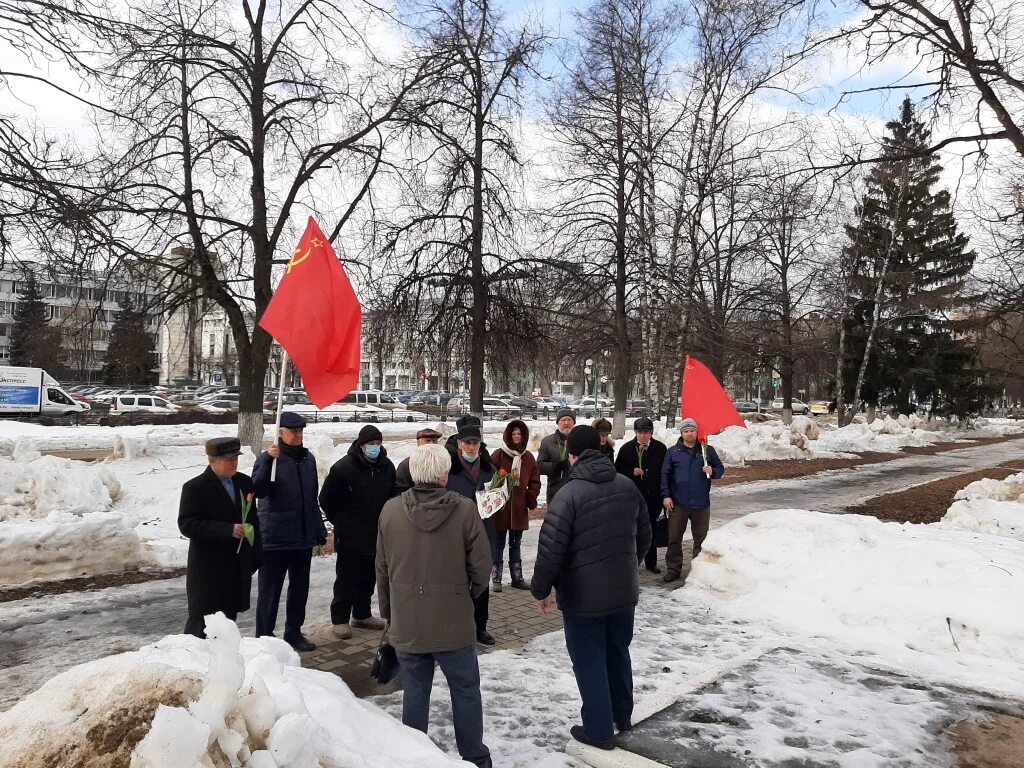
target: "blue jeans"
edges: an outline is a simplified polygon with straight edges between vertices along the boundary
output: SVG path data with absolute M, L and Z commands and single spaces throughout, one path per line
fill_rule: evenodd
M 258 592 L 256 616 L 256 636 L 272 635 L 275 629 L 280 599 L 286 576 L 289 582 L 286 603 L 285 639 L 299 635 L 304 621 L 309 588 L 312 549 L 287 549 L 283 550 L 265 550 L 258 572 Z
M 521 544 L 523 536 L 523 531 L 496 531 L 495 535 L 492 541 L 492 563 L 499 566 L 503 564 L 503 557 L 506 541 L 506 536 L 508 541 L 509 563 L 514 563 L 521 562 Z
M 491 768 L 490 750 L 483 742 L 483 719 L 479 669 L 475 648 L 469 647 L 458 650 L 423 654 L 397 652 L 403 688 L 403 725 L 428 733 L 430 698 L 436 661 L 449 685 L 456 741 L 459 754 L 465 760 L 483 768 Z
M 581 713 L 584 732 L 591 739 L 604 742 L 613 740 L 615 725 L 630 725 L 633 708 L 633 686 L 629 648 L 633 635 L 635 609 L 631 607 L 624 611 L 597 618 L 584 618 L 563 616 L 565 640 L 583 703 Z

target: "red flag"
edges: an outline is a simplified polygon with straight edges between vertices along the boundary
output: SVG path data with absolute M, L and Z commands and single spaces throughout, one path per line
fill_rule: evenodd
M 729 426 L 745 426 L 745 422 L 739 414 L 728 395 L 715 377 L 705 365 L 688 355 L 686 359 L 682 382 L 681 401 L 681 418 L 693 418 L 698 424 L 698 439 L 702 441 Z
M 268 306 L 258 323 L 288 352 L 301 375 L 309 399 L 320 408 L 325 408 L 347 395 L 358 382 L 360 370 L 361 307 L 349 280 L 330 243 L 311 216 L 305 231 Z

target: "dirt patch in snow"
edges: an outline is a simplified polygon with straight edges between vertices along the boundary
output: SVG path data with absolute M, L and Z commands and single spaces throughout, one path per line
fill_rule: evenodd
M 186 568 L 172 568 L 157 571 L 149 570 L 138 570 L 96 575 L 10 587 L 0 589 L 0 603 L 42 596 L 102 589 L 151 581 L 170 579 L 185 575 Z
M 1012 766 L 1024 766 L 1024 719 L 1006 714 L 994 714 L 984 720 L 959 722 L 950 729 L 957 758 L 957 768 L 1008 768 Z
M 940 521 L 951 505 L 957 492 L 972 482 L 986 478 L 1003 479 L 1024 469 L 1024 460 L 1015 460 L 981 470 L 955 475 L 900 491 L 874 497 L 859 505 L 845 508 L 847 513 L 873 516 L 884 521 L 907 523 L 932 523 Z

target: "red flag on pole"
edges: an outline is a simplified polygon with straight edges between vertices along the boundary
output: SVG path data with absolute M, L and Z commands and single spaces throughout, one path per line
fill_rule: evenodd
M 323 409 L 347 395 L 359 381 L 360 367 L 361 306 L 348 278 L 329 241 L 311 216 L 305 231 L 268 306 L 259 321 L 259 325 L 272 335 L 287 352 L 299 371 L 310 400 Z
M 698 439 L 703 442 L 708 437 L 729 426 L 745 426 L 745 422 L 739 414 L 725 390 L 707 367 L 698 360 L 687 355 L 682 379 L 681 404 L 681 418 L 693 418 L 698 424 Z

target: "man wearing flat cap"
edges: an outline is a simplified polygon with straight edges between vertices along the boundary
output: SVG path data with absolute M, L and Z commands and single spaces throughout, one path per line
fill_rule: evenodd
M 415 485 L 411 476 L 410 463 L 410 456 L 400 462 L 396 469 L 396 486 L 395 491 L 396 495 L 403 493 Z M 443 435 L 440 431 L 430 428 L 425 428 L 419 430 L 416 434 L 416 441 L 417 447 L 430 444 L 437 444 Z
M 256 636 L 273 635 L 277 620 L 278 608 L 286 576 L 288 581 L 284 638 L 296 651 L 313 651 L 316 646 L 303 636 L 301 629 L 304 622 L 309 588 L 311 561 L 314 548 L 326 543 L 327 534 L 318 503 L 318 475 L 315 457 L 303 445 L 304 418 L 293 412 L 284 412 L 281 416 L 278 441 L 256 459 L 253 470 L 253 481 L 263 536 L 263 562 L 260 568 L 256 623 Z M 273 464 L 277 460 L 276 479 L 271 479 Z
M 319 497 L 320 506 L 329 522 L 333 524 L 336 558 L 336 576 L 330 610 L 334 635 L 341 639 L 351 638 L 352 629 L 381 630 L 385 625 L 384 621 L 371 615 L 371 600 L 376 582 L 375 558 L 380 514 L 386 502 L 395 495 L 395 468 L 382 444 L 384 436 L 376 426 L 368 424 L 362 428 L 345 455 L 332 466 Z
M 564 406 L 556 412 L 556 431 L 542 439 L 538 453 L 537 459 L 541 474 L 546 475 L 548 479 L 547 486 L 547 502 L 549 507 L 558 491 L 567 482 L 570 466 L 567 449 L 567 436 L 576 423 L 575 410 Z
M 666 572 L 663 579 L 666 583 L 680 579 L 683 566 L 682 541 L 688 524 L 692 526 L 693 546 L 693 559 L 698 556 L 710 526 L 710 493 L 712 481 L 724 475 L 724 466 L 713 447 L 698 443 L 698 425 L 693 418 L 683 418 L 680 427 L 680 440 L 667 451 L 661 473 L 661 492 L 664 507 L 668 515 L 668 546 L 666 552 Z
M 666 445 L 653 437 L 654 427 L 652 420 L 646 417 L 639 417 L 634 423 L 635 438 L 622 446 L 614 463 L 618 473 L 632 480 L 646 500 L 653 536 L 651 545 L 644 559 L 647 570 L 655 574 L 662 573 L 657 564 L 657 554 L 656 537 L 657 523 L 663 512 L 663 498 L 661 494 L 661 472 L 667 449 Z
M 248 476 L 237 471 L 241 447 L 238 438 L 218 438 L 207 441 L 205 450 L 209 464 L 203 473 L 185 483 L 181 493 L 178 520 L 179 530 L 189 541 L 186 587 L 189 613 L 183 632 L 205 638 L 205 616 L 218 612 L 233 620 L 249 608 L 252 574 L 259 565 L 261 547 L 257 515 L 254 507 L 245 515 L 246 505 L 252 503 L 253 483 Z M 253 525 L 247 537 L 244 523 Z

